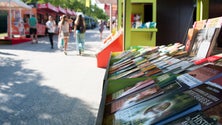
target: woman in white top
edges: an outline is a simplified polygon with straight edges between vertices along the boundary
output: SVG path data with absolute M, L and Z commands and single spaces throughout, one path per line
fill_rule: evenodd
M 67 50 L 69 38 L 70 35 L 69 30 L 69 23 L 68 19 L 66 15 L 65 14 L 62 18 L 61 23 L 59 25 L 59 33 L 60 37 L 64 40 L 64 54 L 67 55 Z
M 51 49 L 53 49 L 53 37 L 56 26 L 56 24 L 52 17 L 50 16 L 47 18 L 50 19 L 46 22 L 46 26 L 48 30 L 48 33 L 51 46 Z

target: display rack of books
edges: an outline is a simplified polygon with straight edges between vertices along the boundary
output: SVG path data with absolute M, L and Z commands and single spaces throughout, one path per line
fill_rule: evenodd
M 213 42 L 215 42 L 218 36 L 216 29 L 220 29 L 219 27 L 215 28 L 211 27 L 205 28 L 206 31 L 199 29 L 200 33 L 196 33 L 192 38 L 192 43 L 188 46 L 192 49 L 195 45 L 197 50 L 191 49 L 187 50 L 187 46 L 180 43 L 151 47 L 153 46 L 131 46 L 130 49 L 120 52 L 115 52 L 111 53 L 109 62 L 104 79 L 103 90 L 101 101 L 96 123 L 98 125 L 130 125 L 143 124 L 148 125 L 152 124 L 159 125 L 171 125 L 196 123 L 213 125 L 222 124 L 222 95 L 222 54 L 220 53 L 209 52 L 209 48 L 214 48 L 215 44 L 211 46 Z M 203 49 L 202 42 L 209 42 L 207 48 Z
M 140 46 L 132 47 L 128 51 L 112 53 L 109 62 L 104 80 L 103 93 L 100 105 L 99 113 L 97 117 L 97 124 L 111 125 L 132 124 L 166 124 L 176 120 L 177 119 L 179 120 L 185 117 L 193 117 L 193 115 L 189 113 L 199 112 L 198 117 L 201 113 L 201 117 L 207 118 L 209 122 L 216 122 L 214 119 L 207 115 L 204 111 L 220 104 L 222 99 L 220 95 L 222 90 L 218 87 L 221 83 L 213 86 L 208 83 L 214 83 L 221 80 L 216 79 L 222 79 L 222 67 L 214 64 L 221 60 L 217 60 L 213 64 L 206 61 L 204 64 L 197 65 L 193 59 L 189 57 L 182 44 L 177 43 L 172 45 L 153 47 Z M 203 106 L 198 97 L 208 99 L 208 103 L 204 103 L 208 106 Z M 181 111 L 176 108 L 180 107 Z M 181 109 L 182 106 L 185 109 Z M 205 95 L 206 97 L 200 95 Z M 204 90 L 205 94 L 203 94 Z

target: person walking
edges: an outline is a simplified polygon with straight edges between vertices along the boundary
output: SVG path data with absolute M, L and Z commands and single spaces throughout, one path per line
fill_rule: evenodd
M 67 50 L 69 38 L 70 35 L 69 30 L 69 23 L 68 19 L 66 15 L 63 15 L 62 18 L 61 23 L 59 25 L 59 36 L 60 34 L 59 38 L 60 36 L 64 41 L 64 54 L 67 55 Z
M 100 38 L 100 40 L 102 40 L 102 36 L 104 28 L 104 22 L 101 20 L 100 19 L 99 26 Z
M 51 15 L 50 17 L 49 15 L 48 20 L 46 23 L 46 26 L 48 30 L 48 34 L 50 43 L 51 45 L 51 49 L 55 48 L 54 47 L 53 42 L 53 36 L 56 28 L 56 24 Z
M 79 14 L 77 17 L 76 22 L 75 20 L 74 33 L 74 37 L 76 37 L 76 50 L 79 51 L 79 55 L 82 55 L 83 50 L 84 52 L 85 46 L 85 36 L 86 26 L 84 18 L 82 15 L 83 14 Z
M 31 40 L 32 38 L 32 45 L 34 43 L 38 43 L 37 34 L 37 20 L 35 16 L 36 15 L 32 15 L 29 20 L 30 34 Z

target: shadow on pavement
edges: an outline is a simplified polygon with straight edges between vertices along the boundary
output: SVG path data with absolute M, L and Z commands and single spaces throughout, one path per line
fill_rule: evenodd
M 91 111 L 90 113 L 91 107 L 87 106 L 84 102 L 77 98 L 72 98 L 62 94 L 57 90 L 49 87 L 40 85 L 40 81 L 45 78 L 38 72 L 34 70 L 28 69 L 24 69 L 22 65 L 24 62 L 21 60 L 14 60 L 13 58 L 7 57 L 4 58 L 0 57 L 0 124 L 3 125 L 93 125 L 96 118 Z

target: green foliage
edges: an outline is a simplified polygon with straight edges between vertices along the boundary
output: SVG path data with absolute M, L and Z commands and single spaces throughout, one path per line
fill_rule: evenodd
M 63 8 L 68 8 L 75 11 L 76 12 L 82 12 L 87 15 L 97 19 L 101 19 L 106 20 L 108 19 L 108 17 L 105 12 L 101 9 L 95 4 L 96 5 L 91 5 L 90 7 L 86 7 L 85 4 L 85 0 L 22 0 L 23 2 L 28 3 L 33 3 L 37 2 L 38 3 L 49 3 L 55 6 L 59 6 Z

